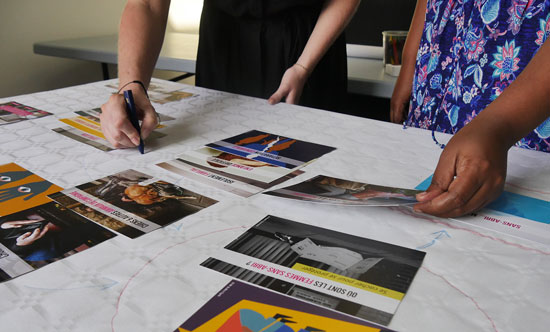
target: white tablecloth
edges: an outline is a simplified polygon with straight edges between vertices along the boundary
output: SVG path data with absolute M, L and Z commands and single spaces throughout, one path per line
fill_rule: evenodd
M 119 236 L 90 249 L 0 285 L 0 331 L 172 331 L 220 289 L 231 278 L 198 266 L 211 254 L 268 214 L 411 248 L 417 248 L 432 242 L 423 264 L 389 327 L 402 331 L 548 331 L 550 324 L 550 248 L 528 241 L 444 219 L 415 215 L 405 208 L 339 207 L 291 201 L 265 195 L 258 195 L 245 199 L 181 178 L 158 167 L 154 163 L 172 159 L 182 152 L 253 129 L 266 131 L 338 148 L 305 168 L 306 173 L 284 185 L 301 181 L 319 174 L 390 186 L 413 188 L 432 173 L 441 151 L 433 142 L 429 132 L 413 128 L 405 129 L 398 125 L 283 104 L 270 106 L 267 101 L 166 82 L 198 95 L 183 101 L 159 105 L 156 110 L 178 118 L 167 130 L 168 136 L 146 146 L 147 153 L 141 156 L 136 149 L 104 152 L 64 137 L 50 130 L 61 125 L 58 119 L 75 115 L 71 112 L 99 107 L 112 92 L 103 81 L 87 85 L 3 99 L 0 102 L 15 101 L 54 113 L 48 117 L 0 126 L 0 164 L 15 162 L 54 183 L 66 188 L 131 168 L 156 176 L 219 200 L 218 204 L 164 228 L 134 240 Z M 525 188 L 539 198 L 550 200 L 550 155 L 513 148 L 510 153 L 509 182 Z M 444 230 L 450 235 L 434 241 L 436 232 Z M 443 143 L 449 136 L 438 134 Z

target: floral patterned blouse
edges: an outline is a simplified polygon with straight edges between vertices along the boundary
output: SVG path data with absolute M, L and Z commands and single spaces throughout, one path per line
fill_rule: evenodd
M 417 57 L 409 114 L 406 125 L 454 134 L 469 122 L 515 80 L 541 46 L 550 37 L 550 0 L 428 0 L 424 29 Z M 522 147 L 541 151 L 550 152 L 550 117 L 515 145 Z

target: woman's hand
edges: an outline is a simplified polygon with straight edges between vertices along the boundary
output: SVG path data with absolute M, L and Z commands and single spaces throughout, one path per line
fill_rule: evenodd
M 414 207 L 415 211 L 442 217 L 458 217 L 479 210 L 499 196 L 503 189 L 506 177 L 507 161 L 507 154 L 510 144 L 506 143 L 507 139 L 500 139 L 498 135 L 494 135 L 495 131 L 482 125 L 481 119 L 476 119 L 462 129 L 451 139 L 441 155 L 430 186 L 425 192 L 417 195 L 418 202 Z
M 283 98 L 287 104 L 297 104 L 299 101 L 306 81 L 310 73 L 309 73 L 308 69 L 298 64 L 296 64 L 286 70 L 282 78 L 281 83 L 279 87 L 275 93 L 267 100 L 272 105 L 280 102 Z
M 403 74 L 404 75 L 399 77 L 394 88 L 390 103 L 390 118 L 391 122 L 396 123 L 401 123 L 403 122 L 408 111 L 407 106 L 410 100 L 412 87 L 412 80 L 407 77 Z

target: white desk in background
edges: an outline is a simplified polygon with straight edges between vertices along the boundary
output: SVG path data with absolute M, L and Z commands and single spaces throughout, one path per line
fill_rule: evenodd
M 75 59 L 101 62 L 104 79 L 109 79 L 107 64 L 117 64 L 117 35 L 99 36 L 39 42 L 34 44 L 34 53 L 44 55 Z M 348 57 L 348 91 L 352 93 L 386 98 L 390 98 L 397 78 L 384 74 L 382 59 Z M 184 72 L 189 74 L 180 76 L 172 80 L 178 80 L 195 73 L 195 67 L 198 42 L 198 34 L 167 32 L 163 46 L 155 69 Z
M 155 106 L 158 112 L 177 118 L 170 124 L 168 136 L 146 145 L 147 154 L 142 155 L 135 149 L 104 152 L 51 131 L 62 123 L 58 119 L 74 116 L 73 112 L 99 107 L 113 91 L 107 84 L 116 84 L 115 79 L 57 90 L 0 99 L 0 103 L 14 101 L 54 113 L 42 118 L 0 126 L 0 164 L 14 162 L 58 185 L 67 188 L 132 168 L 216 199 L 218 203 L 200 212 L 134 240 L 119 236 L 89 249 L 12 280 L 0 284 L 0 331 L 173 331 L 230 280 L 229 276 L 198 266 L 207 258 L 237 237 L 267 214 L 410 248 L 421 248 L 427 253 L 423 263 L 389 327 L 405 332 L 478 331 L 502 332 L 525 331 L 547 331 L 550 324 L 549 305 L 550 247 L 451 220 L 412 214 L 408 208 L 347 207 L 293 201 L 261 194 L 246 199 L 178 176 L 154 165 L 212 142 L 254 129 L 265 131 L 338 148 L 303 168 L 305 174 L 289 181 L 284 186 L 321 174 L 370 183 L 407 188 L 413 188 L 433 172 L 441 151 L 433 142 L 429 131 L 413 128 L 404 129 L 395 124 L 281 103 L 273 106 L 262 100 L 165 81 L 152 81 L 196 94 L 191 98 Z M 514 148 L 509 153 L 508 184 L 550 196 L 550 154 Z M 450 135 L 438 134 L 439 141 L 446 143 Z M 443 230 L 449 237 L 436 238 Z
M 107 64 L 117 64 L 117 49 L 118 35 L 106 35 L 100 36 L 88 37 L 38 42 L 33 45 L 34 53 L 44 55 L 81 60 L 100 62 L 102 66 L 104 80 L 109 78 Z M 196 56 L 198 44 L 198 34 L 176 33 L 166 33 L 164 43 L 155 68 L 157 69 L 183 72 L 193 74 L 195 73 Z

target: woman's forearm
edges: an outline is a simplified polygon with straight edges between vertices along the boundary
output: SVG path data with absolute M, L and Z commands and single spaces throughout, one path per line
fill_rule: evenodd
M 302 53 L 297 62 L 301 65 L 312 71 L 329 48 L 338 37 L 347 25 L 353 16 L 361 0 L 327 0 L 324 5 L 313 31 Z
M 126 5 L 123 12 L 120 25 L 118 47 L 118 58 L 119 86 L 133 80 L 139 80 L 148 86 L 163 42 L 167 19 L 170 2 L 169 0 L 129 0 Z
M 487 129 L 502 139 L 504 143 L 510 146 L 525 136 L 550 116 L 550 40 L 547 40 L 542 46 L 523 71 L 512 84 L 505 89 L 503 93 L 481 112 L 473 121 L 479 122 L 492 127 Z

